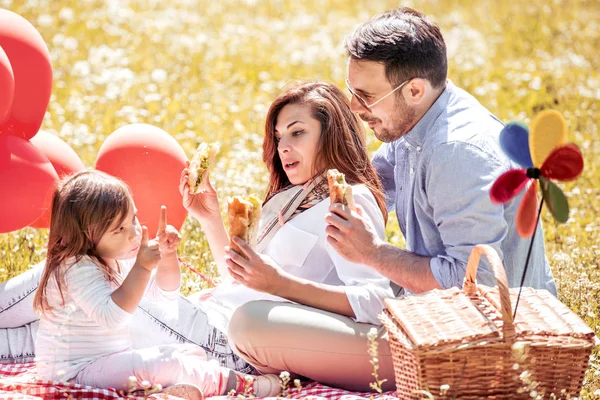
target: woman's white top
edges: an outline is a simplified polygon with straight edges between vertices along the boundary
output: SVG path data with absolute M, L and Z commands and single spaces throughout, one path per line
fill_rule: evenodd
M 327 198 L 288 221 L 279 229 L 265 248 L 263 253 L 269 256 L 285 271 L 295 276 L 315 282 L 344 287 L 347 297 L 356 317 L 356 321 L 380 325 L 377 315 L 384 307 L 383 299 L 393 296 L 389 280 L 370 267 L 350 262 L 341 257 L 327 242 L 325 215 L 329 212 L 330 200 Z M 211 325 L 226 333 L 231 316 L 236 309 L 247 302 L 255 300 L 289 301 L 282 298 L 253 290 L 231 280 L 226 280 L 214 289 L 211 297 L 199 304 L 208 315 Z M 365 211 L 364 217 L 369 220 L 380 238 L 384 238 L 385 227 L 383 217 L 374 197 L 368 188 L 362 184 L 353 187 L 355 203 L 361 205 Z M 275 215 L 286 201 L 286 192 L 278 194 L 267 203 L 261 212 L 260 229 Z

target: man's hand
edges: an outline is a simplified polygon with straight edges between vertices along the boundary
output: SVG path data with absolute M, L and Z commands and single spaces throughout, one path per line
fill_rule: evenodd
M 167 209 L 165 205 L 161 206 L 161 211 L 159 219 L 158 229 L 156 237 L 156 241 L 158 242 L 160 250 L 162 256 L 173 254 L 177 249 L 178 245 L 181 241 L 181 237 L 178 231 L 172 226 L 167 224 Z
M 378 236 L 369 219 L 363 218 L 364 210 L 360 205 L 356 204 L 356 211 L 352 211 L 347 207 L 338 203 L 330 205 L 329 212 L 324 219 L 329 224 L 326 228 L 326 232 L 328 236 L 327 241 L 342 257 L 351 262 L 367 265 L 373 265 L 379 246 L 384 243 Z

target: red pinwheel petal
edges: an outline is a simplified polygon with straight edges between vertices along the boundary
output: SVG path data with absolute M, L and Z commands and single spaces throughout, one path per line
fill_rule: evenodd
M 561 181 L 567 181 L 572 180 L 579 176 L 583 169 L 584 163 L 582 155 L 578 147 L 572 143 L 559 147 L 552 151 L 541 167 L 541 175 L 549 179 L 553 179 Z
M 491 201 L 497 204 L 507 203 L 521 191 L 529 179 L 526 174 L 526 170 L 522 169 L 513 169 L 504 173 L 499 177 L 497 179 L 492 186 L 490 192 Z
M 538 217 L 537 212 L 537 182 L 533 180 L 526 191 L 519 206 L 516 217 L 516 226 L 517 232 L 521 237 L 526 238 L 531 237 L 534 232 L 536 223 Z

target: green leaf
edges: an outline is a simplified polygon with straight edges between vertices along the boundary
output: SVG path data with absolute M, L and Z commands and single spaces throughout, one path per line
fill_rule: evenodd
M 569 210 L 568 202 L 562 190 L 555 184 L 551 181 L 542 177 L 540 179 L 541 186 L 545 200 L 552 215 L 558 223 L 563 223 L 568 220 Z

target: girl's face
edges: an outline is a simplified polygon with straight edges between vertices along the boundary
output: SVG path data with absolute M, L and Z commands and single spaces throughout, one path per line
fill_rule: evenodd
M 100 256 L 107 261 L 131 259 L 136 257 L 140 246 L 142 229 L 136 215 L 137 211 L 132 199 L 129 209 L 129 213 L 123 222 L 119 224 L 114 223 L 104 234 L 101 238 L 97 246 L 97 251 Z
M 295 185 L 303 184 L 312 178 L 315 172 L 314 166 L 318 149 L 318 145 L 321 134 L 321 125 L 319 121 L 311 116 L 311 108 L 297 104 L 288 104 L 281 109 L 277 117 L 275 129 L 275 137 L 278 147 L 278 153 L 282 163 L 283 168 L 290 182 Z

